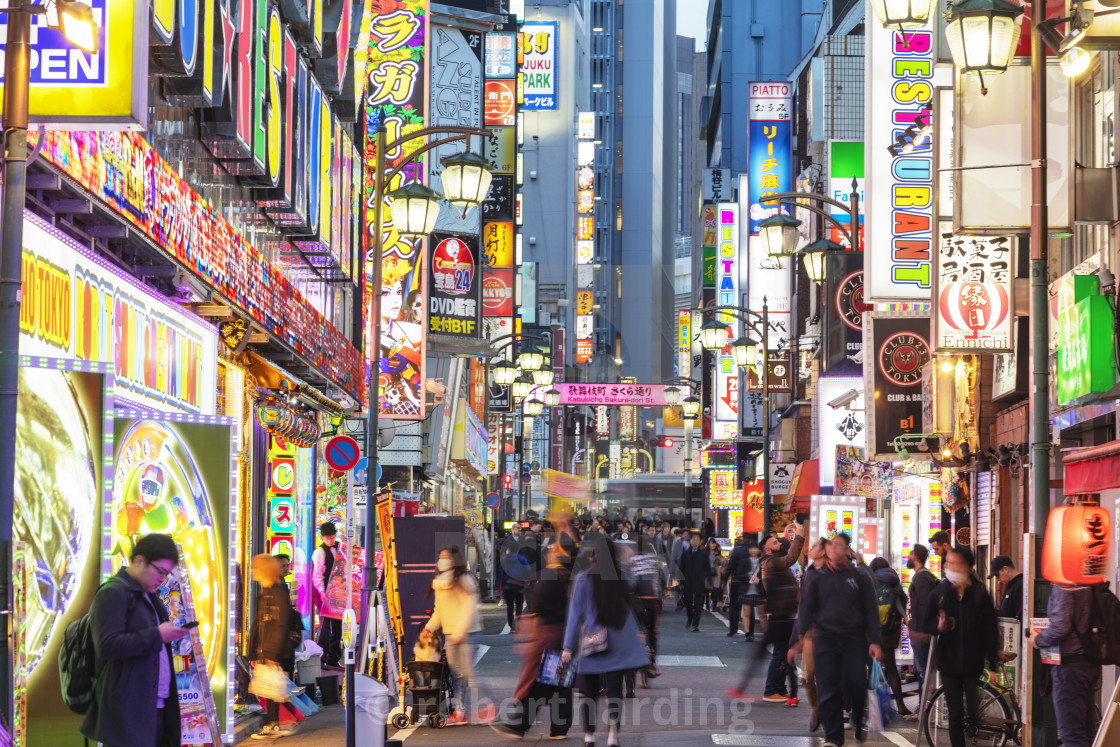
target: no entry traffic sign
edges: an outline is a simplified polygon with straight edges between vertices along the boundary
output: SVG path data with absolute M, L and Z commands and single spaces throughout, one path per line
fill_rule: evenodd
M 358 443 L 352 438 L 344 435 L 335 437 L 328 442 L 325 452 L 325 458 L 328 464 L 332 469 L 343 472 L 348 471 L 356 465 L 360 457 Z

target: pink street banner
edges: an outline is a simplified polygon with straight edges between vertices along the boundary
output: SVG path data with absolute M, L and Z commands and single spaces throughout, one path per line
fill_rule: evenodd
M 643 406 L 665 406 L 665 385 L 639 384 L 599 384 L 577 383 L 557 383 L 552 387 L 560 392 L 560 405 Z

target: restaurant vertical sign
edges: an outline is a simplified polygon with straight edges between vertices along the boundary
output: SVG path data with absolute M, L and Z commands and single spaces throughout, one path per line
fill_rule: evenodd
M 424 274 L 424 239 L 404 238 L 393 225 L 387 199 L 381 206 L 375 205 L 376 180 L 384 177 L 376 172 L 376 147 L 378 127 L 385 126 L 387 144 L 425 127 L 427 80 L 428 0 L 402 0 L 388 5 L 380 4 L 365 19 L 369 25 L 361 34 L 368 41 L 363 100 L 364 143 L 363 156 L 363 191 L 365 210 L 365 270 L 366 350 L 378 350 L 376 363 L 367 354 L 367 376 L 376 364 L 379 416 L 392 419 L 419 419 L 424 416 L 422 389 L 425 357 L 423 296 Z M 394 177 L 388 191 L 425 180 L 425 168 L 422 162 L 411 164 Z M 425 144 L 425 138 L 418 138 L 405 146 L 385 153 L 387 172 Z M 374 293 L 380 293 L 380 340 L 373 341 L 370 311 Z M 377 208 L 382 210 L 381 257 L 373 256 L 376 243 L 373 236 Z M 382 262 L 381 288 L 372 289 L 373 261 Z

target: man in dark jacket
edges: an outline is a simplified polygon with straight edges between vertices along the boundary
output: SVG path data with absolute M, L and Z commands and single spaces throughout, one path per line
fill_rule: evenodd
M 988 579 L 996 579 L 1003 586 L 1003 592 L 997 611 L 997 617 L 1011 618 L 1021 621 L 1023 605 L 1023 578 L 1021 573 L 1017 570 L 1009 557 L 1004 555 L 999 555 L 992 559 Z
M 101 742 L 108 747 L 177 747 L 180 743 L 180 716 L 170 643 L 189 635 L 189 630 L 172 625 L 158 593 L 160 586 L 178 564 L 179 556 L 174 540 L 168 535 L 152 534 L 138 540 L 133 547 L 131 561 L 97 591 L 90 610 L 91 632 L 96 654 L 95 700 L 83 720 L 80 731 L 88 740 Z
M 980 677 L 986 660 L 994 667 L 999 665 L 999 637 L 994 608 L 990 596 L 974 573 L 975 561 L 970 548 L 958 545 L 947 554 L 944 567 L 946 577 L 928 597 L 919 630 L 939 636 L 935 652 L 935 662 L 945 690 L 951 747 L 965 747 L 965 722 L 978 718 Z
M 879 660 L 881 634 L 876 596 L 870 576 L 852 565 L 850 558 L 851 549 L 848 535 L 838 532 L 827 544 L 825 565 L 813 572 L 811 583 L 806 584 L 797 619 L 797 629 L 799 636 L 813 630 L 813 660 L 818 690 L 820 721 L 824 729 L 827 742 L 839 746 L 844 744 L 843 701 L 846 696 L 851 709 L 856 739 L 863 742 L 867 737 L 866 724 L 862 721 L 866 704 L 868 656 Z
M 907 567 L 911 572 L 909 591 L 909 605 L 907 626 L 920 688 L 924 682 L 930 647 L 931 635 L 918 629 L 924 618 L 924 612 L 929 595 L 939 584 L 938 578 L 926 568 L 929 552 L 926 547 L 920 544 L 915 544 L 908 558 Z M 918 720 L 915 716 L 909 720 Z
M 1059 734 L 1065 747 L 1091 747 L 1097 730 L 1096 691 L 1102 672 L 1102 666 L 1090 659 L 1082 646 L 1079 633 L 1088 631 L 1092 606 L 1092 591 L 1089 586 L 1053 584 L 1047 610 L 1049 625 L 1030 641 L 1035 648 L 1058 646 L 1062 663 L 1051 668 L 1053 683 L 1053 698 Z
M 763 701 L 787 703 L 796 694 L 786 691 L 787 659 L 789 644 L 798 608 L 799 590 L 798 582 L 790 569 L 799 559 L 804 546 L 807 524 L 801 524 L 791 545 L 784 537 L 771 537 L 764 542 L 761 563 L 761 573 L 766 600 L 765 607 L 766 630 L 765 643 L 774 645 L 763 694 Z
M 700 535 L 693 534 L 687 547 L 682 548 L 678 564 L 681 574 L 682 595 L 687 613 L 686 629 L 699 632 L 699 622 L 703 599 L 706 592 L 705 584 L 710 571 L 710 561 L 709 552 L 701 547 Z
M 750 582 L 749 573 L 750 568 L 749 551 L 745 537 L 741 534 L 735 539 L 735 544 L 729 556 L 727 573 L 730 579 L 728 595 L 729 613 L 729 637 L 735 636 L 739 629 L 742 606 L 740 602 L 740 596 Z

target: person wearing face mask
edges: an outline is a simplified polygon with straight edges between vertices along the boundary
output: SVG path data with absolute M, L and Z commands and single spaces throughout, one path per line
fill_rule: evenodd
M 431 617 L 424 628 L 433 632 L 442 631 L 446 642 L 447 659 L 453 675 L 456 710 L 447 720 L 448 727 L 469 724 L 471 695 L 489 698 L 484 687 L 475 674 L 474 665 L 478 634 L 481 629 L 478 608 L 479 602 L 477 581 L 469 571 L 463 554 L 459 547 L 449 546 L 440 550 L 428 597 L 434 595 L 435 603 Z M 479 711 L 478 720 L 484 723 L 492 721 L 497 713 L 492 704 Z
M 978 718 L 979 702 L 979 681 L 986 661 L 996 668 L 1000 662 L 998 628 L 994 608 L 990 596 L 974 573 L 975 559 L 970 548 L 958 545 L 947 553 L 943 569 L 946 577 L 929 595 L 918 630 L 938 636 L 934 659 L 945 690 L 948 713 L 950 742 L 952 747 L 966 747 L 965 724 Z

